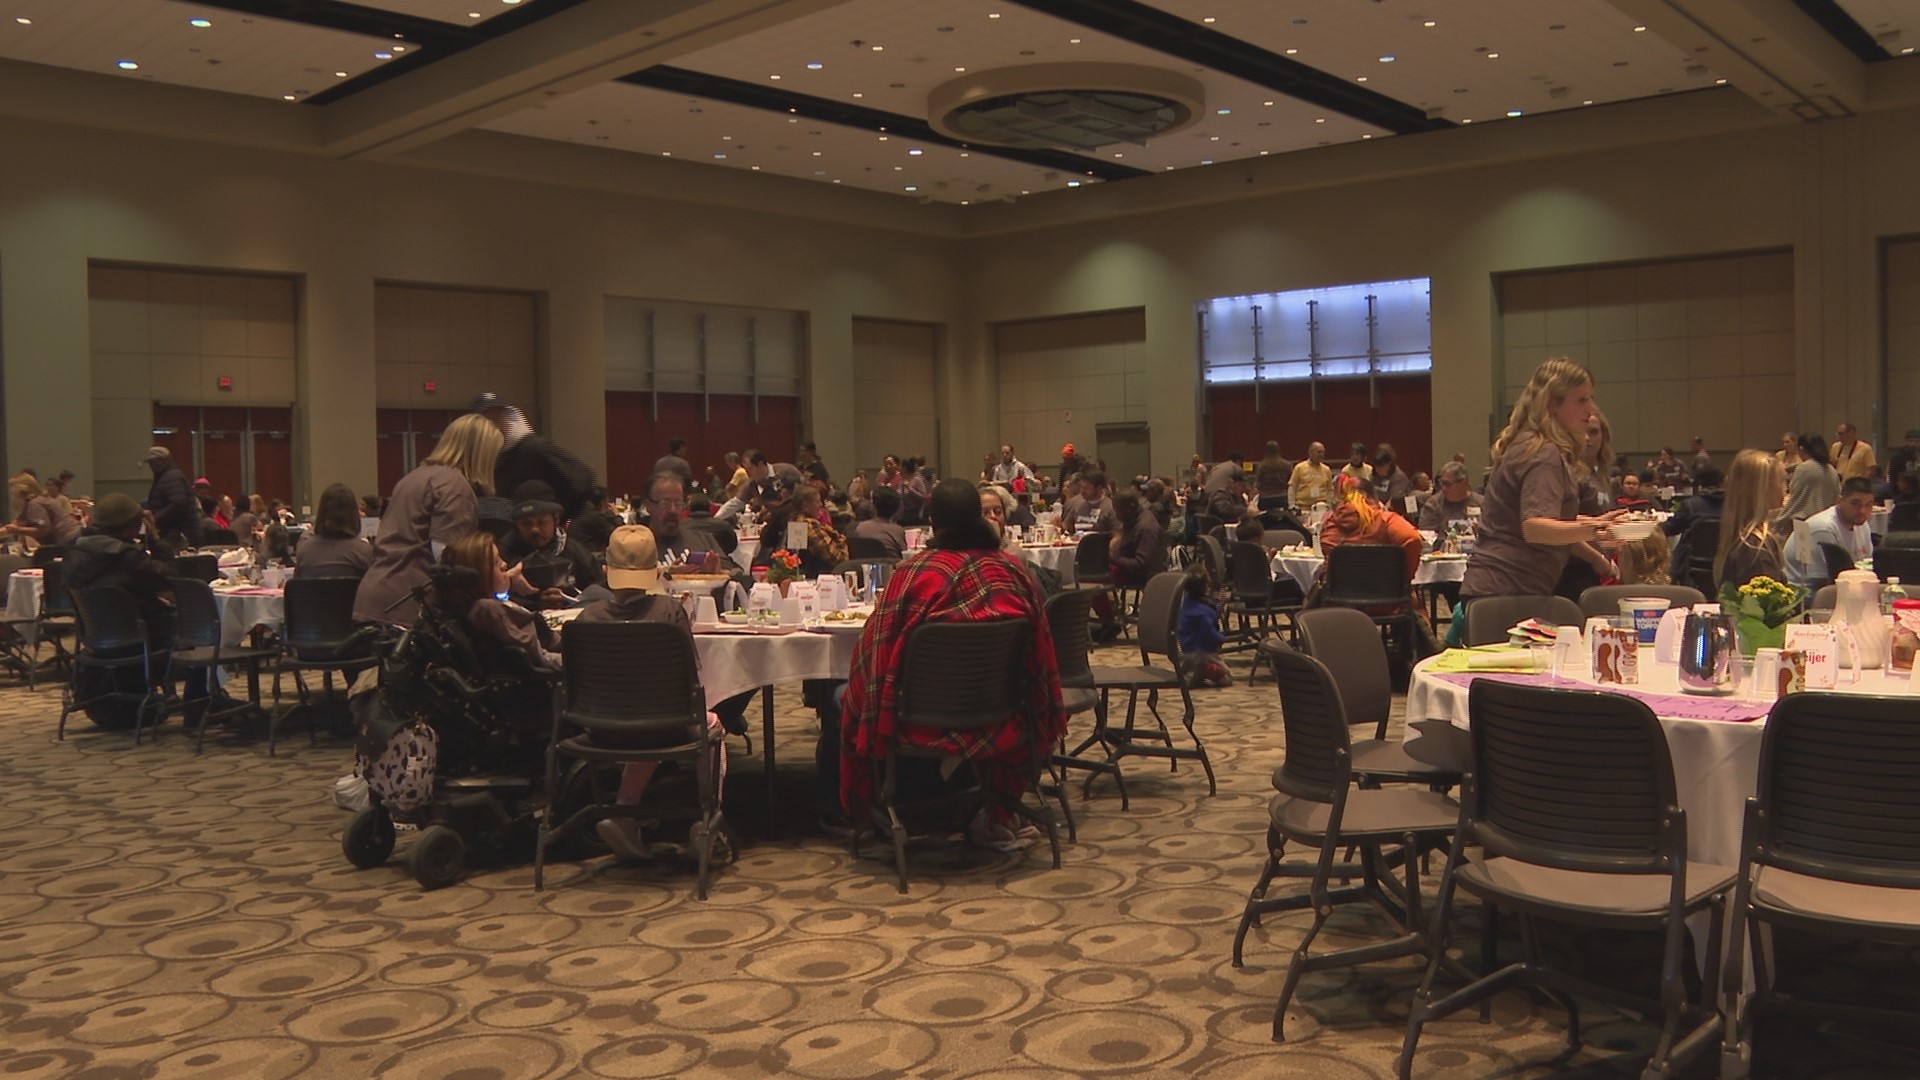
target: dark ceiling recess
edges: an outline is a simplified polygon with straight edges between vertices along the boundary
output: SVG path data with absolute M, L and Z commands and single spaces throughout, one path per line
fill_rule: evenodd
M 471 47 L 505 35 L 578 4 L 585 0 L 531 0 L 476 25 L 460 25 L 334 0 L 185 0 L 195 7 L 219 9 L 315 27 L 395 40 L 418 47 L 420 51 L 398 57 L 301 100 L 303 104 L 323 105 L 341 99 Z
M 1886 49 L 1835 0 L 1794 0 L 1797 7 L 1865 63 L 1893 59 L 1893 54 Z
M 1011 0 L 1020 5 L 1264 87 L 1400 135 L 1453 128 L 1450 121 L 1429 118 L 1424 110 L 1235 38 L 1133 0 Z
M 1085 175 L 1108 181 L 1151 175 L 1148 171 L 1092 159 L 1060 150 L 1020 149 L 962 142 L 936 132 L 924 119 L 766 87 L 753 83 L 662 65 L 621 77 L 621 82 L 780 113 L 858 129 L 885 133 L 1077 175 Z

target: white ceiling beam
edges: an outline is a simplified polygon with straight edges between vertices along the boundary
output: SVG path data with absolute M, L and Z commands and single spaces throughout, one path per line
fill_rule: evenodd
M 389 157 L 553 98 L 841 4 L 842 0 L 589 0 L 518 30 L 437 61 L 326 106 L 325 153 L 342 157 Z
M 1811 121 L 1864 111 L 1868 102 L 1867 66 L 1789 0 L 1608 0 L 1615 7 L 1712 70 L 1742 92 L 1785 117 Z

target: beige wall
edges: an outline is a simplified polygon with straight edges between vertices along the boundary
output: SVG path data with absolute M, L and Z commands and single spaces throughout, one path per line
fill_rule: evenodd
M 1329 284 L 1426 276 L 1433 280 L 1434 454 L 1483 458 L 1500 386 L 1494 280 L 1502 274 L 1546 268 L 1673 259 L 1770 249 L 1792 249 L 1793 390 L 1802 424 L 1826 430 L 1846 414 L 1880 431 L 1880 336 L 1877 304 L 1880 237 L 1920 231 L 1920 201 L 1911 198 L 1911 178 L 1920 174 L 1920 111 L 1909 109 L 1814 125 L 1781 125 L 1504 164 L 1299 189 L 1158 212 L 1128 208 L 1123 216 L 979 237 L 966 242 L 976 317 L 991 323 L 1137 304 L 1145 309 L 1155 471 L 1171 470 L 1197 445 L 1192 304 L 1208 297 Z M 1220 192 L 1242 179 L 1256 191 L 1310 165 L 1271 159 L 1252 167 L 1215 167 Z M 979 349 L 957 358 L 962 365 L 991 365 L 991 356 Z M 1291 446 L 1305 434 L 1278 426 L 1272 435 Z M 1344 157 L 1359 171 L 1369 144 Z M 1127 199 L 1117 186 L 1088 198 Z M 1520 140 L 1527 130 L 1515 124 L 1504 137 Z
M 1701 436 L 1723 469 L 1742 446 L 1774 447 L 1782 432 L 1797 429 L 1793 342 L 1793 262 L 1790 253 L 1778 252 L 1647 264 L 1506 275 L 1499 280 L 1502 393 L 1496 413 L 1506 413 L 1544 355 L 1579 357 L 1594 374 L 1598 401 L 1609 422 L 1615 452 L 1632 454 L 1637 464 L 1665 445 L 1685 456 L 1689 438 Z
M 476 394 L 490 391 L 527 408 L 534 402 L 538 349 L 537 298 L 529 293 L 494 292 L 394 284 L 376 284 L 374 292 L 374 340 L 377 404 L 382 407 L 464 409 Z
M 861 468 L 876 474 L 885 455 L 894 454 L 901 458 L 927 453 L 940 471 L 948 471 L 935 439 L 939 428 L 937 403 L 939 328 L 932 325 L 860 318 L 852 326 L 852 372 L 856 385 L 854 430 L 856 457 L 843 482 Z
M 1885 253 L 1885 304 L 1887 375 L 1886 395 L 1887 411 L 1886 436 L 1876 447 L 1882 462 L 1893 447 L 1903 442 L 1906 430 L 1920 428 L 1920 239 L 1906 238 L 1888 244 Z
M 543 360 L 536 387 L 542 426 L 598 468 L 604 466 L 604 298 L 610 294 L 806 312 L 811 434 L 828 461 L 854 458 L 851 322 L 856 314 L 946 324 L 960 293 L 948 246 L 906 233 L 419 167 L 353 162 L 0 118 L 7 163 L 0 171 L 0 311 L 4 311 L 8 460 L 70 465 L 83 492 L 95 486 L 87 278 L 90 260 L 300 276 L 304 284 L 295 383 L 301 439 L 296 451 L 296 496 L 304 499 L 334 479 L 368 491 L 375 485 L 376 282 L 430 282 L 449 288 L 518 291 L 542 297 L 538 331 Z
M 294 402 L 298 324 L 296 279 L 284 276 L 224 274 L 129 266 L 93 265 L 88 272 L 88 323 L 92 448 L 96 482 L 143 493 L 152 476 L 140 463 L 151 438 L 154 404 L 287 406 Z M 65 460 L 37 453 L 30 458 L 46 474 L 69 466 Z M 232 379 L 231 390 L 217 388 L 221 377 Z
M 1023 460 L 1041 470 L 1057 462 L 1061 445 L 1071 442 L 1091 457 L 1096 443 L 1096 424 L 1150 421 L 1150 360 L 1146 345 L 1146 313 L 1137 309 L 1002 324 L 993 328 L 999 391 L 1000 442 L 1011 443 Z

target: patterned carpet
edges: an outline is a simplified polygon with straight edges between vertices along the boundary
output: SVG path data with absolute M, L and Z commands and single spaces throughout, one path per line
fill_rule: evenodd
M 746 839 L 739 864 L 721 870 L 710 902 L 695 902 L 685 867 L 560 864 L 537 894 L 524 864 L 479 870 L 458 886 L 423 894 L 400 863 L 360 872 L 343 861 L 338 841 L 348 816 L 329 803 L 329 786 L 351 761 L 346 744 L 293 737 L 276 759 L 245 732 L 216 732 L 199 758 L 173 720 L 158 745 L 139 746 L 80 720 L 66 743 L 53 740 L 59 690 L 0 689 L 0 729 L 10 749 L 0 769 L 0 1078 L 398 1077 L 453 1080 L 676 1076 L 1031 1080 L 1080 1076 L 1380 1079 L 1391 1075 L 1419 965 L 1410 959 L 1308 976 L 1281 1046 L 1268 1041 L 1271 1004 L 1306 915 L 1274 918 L 1249 938 L 1246 968 L 1227 963 L 1232 931 L 1261 856 L 1270 773 L 1281 757 L 1275 691 L 1242 685 L 1200 694 L 1200 728 L 1219 771 L 1219 795 L 1208 799 L 1198 769 L 1130 768 L 1131 811 L 1122 813 L 1109 783 L 1075 806 L 1081 829 L 1061 871 L 1049 870 L 1044 847 L 1011 857 L 936 838 L 913 845 L 911 894 L 897 895 L 878 844 L 861 861 L 820 836 L 764 839 L 760 759 L 735 752 L 728 809 Z M 1567 1061 L 1561 1013 L 1514 992 L 1496 999 L 1491 1025 L 1466 1015 L 1429 1028 L 1415 1075 L 1430 1078 L 1636 1075 L 1607 1057 L 1649 1045 L 1650 1027 L 1589 1005 L 1588 1048 Z M 1770 1025 L 1759 1049 L 1760 1076 L 1849 1078 L 1920 1077 L 1920 1051 L 1897 1051 L 1854 1033 L 1795 1023 Z M 1917 1001 L 1914 953 L 1780 944 L 1789 975 Z M 782 817 L 799 830 L 811 776 L 809 722 L 795 687 L 780 692 Z M 1645 973 L 1655 961 L 1649 942 L 1559 938 L 1547 944 Z M 1361 913 L 1337 917 L 1330 944 L 1365 938 L 1377 926 Z

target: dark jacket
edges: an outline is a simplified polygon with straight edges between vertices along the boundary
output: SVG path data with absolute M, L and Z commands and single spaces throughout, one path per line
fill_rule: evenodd
M 522 484 L 530 480 L 540 480 L 550 485 L 567 518 L 579 511 L 594 483 L 593 473 L 579 458 L 538 433 L 528 435 L 498 455 L 495 472 L 495 495 L 511 499 Z
M 576 516 L 569 527 L 569 536 L 591 552 L 598 554 L 606 551 L 612 532 L 622 524 L 621 520 L 610 511 L 598 511 L 585 511 Z
M 712 539 L 712 546 L 707 550 L 717 550 L 723 554 L 731 556 L 738 546 L 737 534 L 731 524 L 713 517 L 709 514 L 691 514 L 681 520 L 680 527 L 682 532 L 696 532 L 705 534 Z
M 1660 527 L 1668 536 L 1680 538 L 1674 543 L 1670 571 L 1673 581 L 1686 581 L 1685 572 L 1691 557 L 1691 527 L 1699 522 L 1709 520 L 1717 521 L 1721 518 L 1724 496 L 1721 491 L 1710 491 L 1688 497 L 1681 502 L 1675 511 Z M 1702 552 L 1702 558 L 1710 559 L 1714 552 Z
M 160 537 L 184 536 L 189 543 L 197 544 L 200 538 L 201 522 L 201 506 L 190 482 L 177 466 L 169 466 L 154 478 L 148 495 L 141 505 L 153 513 Z
M 1166 552 L 1164 534 L 1158 519 L 1149 508 L 1143 506 L 1131 526 L 1122 527 L 1118 548 L 1112 552 L 1110 563 L 1116 580 L 1132 585 L 1142 585 L 1155 574 L 1166 568 Z
M 133 596 L 145 624 L 148 640 L 158 647 L 171 639 L 173 622 L 172 608 L 165 598 L 171 595 L 171 552 L 157 546 L 158 559 L 141 546 L 89 528 L 70 547 L 64 561 L 65 582 L 70 591 L 98 587 L 119 587 Z
M 529 583 L 540 589 L 558 587 L 571 592 L 577 592 L 601 581 L 603 576 L 597 561 L 587 549 L 570 537 L 556 539 L 538 551 L 531 550 L 516 530 L 500 543 L 501 558 L 510 566 L 520 564 Z

